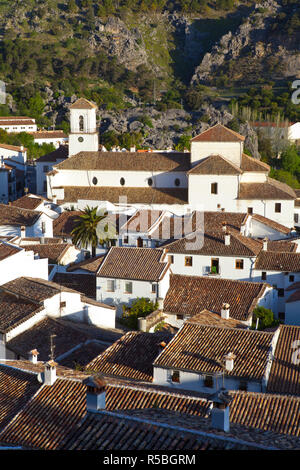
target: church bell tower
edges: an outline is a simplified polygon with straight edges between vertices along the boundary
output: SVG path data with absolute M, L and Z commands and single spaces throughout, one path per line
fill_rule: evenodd
M 80 98 L 70 106 L 70 124 L 69 147 L 69 157 L 83 151 L 97 152 L 99 148 L 99 140 L 96 122 L 96 118 L 97 106 L 84 98 Z

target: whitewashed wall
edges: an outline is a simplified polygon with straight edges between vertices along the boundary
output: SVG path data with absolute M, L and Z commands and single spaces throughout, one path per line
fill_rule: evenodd
M 188 187 L 189 193 L 189 203 L 193 210 L 217 211 L 223 208 L 228 212 L 236 212 L 234 206 L 234 202 L 238 195 L 239 176 L 231 175 L 196 175 L 190 174 L 189 177 Z M 211 194 L 211 183 L 218 183 L 218 194 Z
M 296 301 L 294 302 L 290 302 L 286 303 L 285 318 L 285 324 L 289 325 L 293 325 L 300 326 L 300 301 Z
M 25 276 L 30 277 L 34 277 L 43 279 L 48 280 L 48 259 L 34 259 L 34 253 L 30 251 L 23 250 L 5 259 L 0 262 L 0 285 L 4 284 L 19 277 Z
M 210 155 L 220 155 L 224 157 L 232 162 L 236 165 L 240 167 L 243 150 L 243 142 L 191 142 L 191 162 L 193 163 L 198 162 L 204 158 L 208 157 Z

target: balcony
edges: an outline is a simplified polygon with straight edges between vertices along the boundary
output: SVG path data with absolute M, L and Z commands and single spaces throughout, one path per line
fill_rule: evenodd
M 221 275 L 221 271 L 220 267 L 212 266 L 204 266 L 203 269 L 203 273 L 204 277 L 205 275 L 209 276 L 213 276 L 217 277 Z

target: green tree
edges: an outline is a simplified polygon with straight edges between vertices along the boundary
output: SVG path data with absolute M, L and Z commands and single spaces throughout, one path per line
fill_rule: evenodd
M 279 321 L 275 320 L 274 317 L 272 310 L 266 308 L 261 306 L 259 306 L 254 309 L 253 313 L 253 317 L 252 328 L 256 328 L 256 323 L 258 319 L 258 330 L 263 330 L 271 327 L 279 325 Z
M 280 161 L 282 169 L 291 173 L 294 174 L 300 171 L 300 157 L 297 151 L 297 149 L 295 145 L 290 145 L 281 155 Z
M 130 307 L 123 306 L 123 313 L 121 318 L 121 322 L 128 327 L 134 329 L 138 329 L 138 317 L 145 317 L 154 311 L 158 308 L 158 302 L 154 302 L 149 300 L 151 299 L 142 297 L 137 299 L 133 301 Z
M 96 248 L 99 242 L 97 234 L 97 227 L 100 222 L 106 217 L 106 214 L 98 214 L 98 207 L 91 207 L 87 206 L 82 212 L 81 210 L 81 215 L 75 221 L 76 224 L 71 233 L 72 239 L 73 244 L 82 248 L 88 248 L 90 245 L 92 248 L 92 256 L 94 257 L 96 254 Z

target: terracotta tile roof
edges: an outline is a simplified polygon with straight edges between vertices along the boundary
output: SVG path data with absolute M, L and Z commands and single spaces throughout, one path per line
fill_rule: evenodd
M 190 153 L 160 152 L 148 152 L 144 153 L 136 152 L 99 152 L 81 152 L 56 165 L 55 168 L 59 170 L 80 170 L 125 171 L 161 171 L 184 172 L 190 169 Z
M 193 138 L 190 142 L 240 142 L 245 140 L 245 137 L 220 124 L 216 124 L 216 125 L 210 128 L 198 135 Z
M 118 450 L 122 451 L 127 450 L 145 451 L 154 450 L 190 450 L 197 451 L 207 449 L 207 437 L 196 435 L 191 431 L 179 431 L 178 428 L 164 427 L 156 423 L 147 423 L 136 420 L 127 416 L 116 416 L 101 412 L 97 414 L 92 413 L 88 413 L 78 429 L 61 448 L 67 450 Z
M 75 426 L 79 423 L 86 413 L 86 388 L 81 381 L 70 380 L 66 380 L 58 378 L 52 386 L 44 385 L 35 396 L 20 412 L 15 418 L 0 434 L 0 442 L 21 446 L 28 448 L 37 448 L 47 450 L 53 450 L 57 448 L 67 434 L 73 430 Z
M 274 333 L 269 333 L 244 329 L 217 327 L 201 325 L 191 322 L 185 322 L 183 326 L 153 363 L 155 367 L 159 367 L 191 371 L 201 373 L 222 373 L 224 370 L 224 356 L 230 352 L 236 356 L 234 363 L 234 367 L 232 371 L 225 370 L 225 375 L 262 381 L 264 378 Z
M 197 164 L 190 170 L 188 172 L 189 175 L 197 174 L 210 175 L 237 175 L 242 173 L 242 170 L 236 165 L 224 157 L 220 155 L 212 155 L 202 160 Z
M 269 172 L 271 167 L 267 164 L 244 153 L 242 155 L 241 168 L 242 172 Z
M 15 119 L 4 120 L 6 119 L 4 118 L 0 119 L 0 126 L 4 126 L 21 125 L 34 125 L 36 120 L 28 118 L 21 119 L 21 118 L 16 116 Z
M 296 195 L 293 189 L 289 186 L 284 183 L 275 180 L 267 177 L 267 181 L 263 183 L 240 183 L 238 199 L 269 199 L 278 200 L 295 199 Z
M 96 299 L 96 277 L 88 274 L 59 273 L 56 273 L 53 278 L 53 282 L 75 290 L 87 296 Z
M 296 326 L 280 325 L 280 332 L 275 351 L 267 387 L 267 392 L 289 395 L 296 395 L 300 396 L 300 370 L 299 365 L 294 364 L 294 355 L 297 348 L 294 342 L 300 340 L 300 327 Z
M 269 251 L 282 252 L 290 252 L 292 253 L 297 251 L 298 244 L 297 246 L 297 244 L 292 242 L 293 241 L 277 240 L 269 240 L 267 246 L 267 250 Z
M 25 321 L 34 316 L 44 308 L 39 304 L 30 300 L 22 299 L 18 299 L 16 296 L 1 292 L 2 286 L 0 288 L 0 330 L 2 333 L 6 333 L 13 329 Z
M 189 317 L 201 312 L 205 309 L 220 314 L 223 304 L 227 302 L 230 306 L 230 317 L 236 320 L 246 321 L 250 318 L 255 307 L 268 286 L 268 284 L 254 282 L 240 281 L 209 277 L 189 276 L 170 274 L 170 285 L 164 301 L 164 313 L 183 314 Z
M 25 153 L 27 150 L 27 148 L 24 148 L 24 147 L 11 145 L 0 143 L 0 148 L 11 150 L 13 150 L 19 152 Z M 1 126 L 1 122 L 0 124 Z
M 75 226 L 79 216 L 82 215 L 81 211 L 65 211 L 60 214 L 58 218 L 56 218 L 53 222 L 53 234 L 58 237 L 70 237 L 72 231 Z
M 45 244 L 27 244 L 22 247 L 27 251 L 32 251 L 42 259 L 48 258 L 50 264 L 59 264 L 62 259 L 67 252 L 74 245 L 66 243 L 58 243 L 56 244 L 52 243 L 48 244 L 44 243 Z
M 225 236 L 224 232 L 206 233 L 197 232 L 197 233 L 175 241 L 167 245 L 169 253 L 187 253 L 196 255 L 223 256 L 235 256 L 252 257 L 258 255 L 262 248 L 262 243 L 258 241 L 244 236 L 235 231 L 230 234 L 230 245 L 225 245 Z
M 100 267 L 97 276 L 100 277 L 149 281 L 157 282 L 162 278 L 168 267 L 168 263 L 161 261 L 163 251 L 158 249 L 146 248 L 124 247 L 111 247 Z
M 153 369 L 152 364 L 154 360 L 158 355 L 160 351 L 160 344 L 163 340 L 166 344 L 171 339 L 171 335 L 167 333 L 154 333 L 128 332 L 118 340 L 102 354 L 93 360 L 86 366 L 86 370 L 96 372 L 100 372 L 105 375 L 112 376 L 123 377 L 142 381 L 151 382 L 153 378 Z
M 62 358 L 57 360 L 59 364 L 65 367 L 76 369 L 80 368 L 82 370 L 86 369 L 87 364 L 106 350 L 109 345 L 95 340 L 91 340 L 84 343 L 78 348 L 66 356 Z
M 10 205 L 0 204 L 0 225 L 26 226 L 31 226 L 38 220 L 42 213 L 37 211 L 30 210 L 24 209 Z
M 60 238 L 52 237 L 54 238 L 48 237 L 23 237 L 18 241 L 19 245 L 19 246 L 23 247 L 27 245 L 40 244 L 41 242 L 41 238 L 43 238 L 44 243 L 48 245 L 49 244 L 62 244 L 64 243 L 62 239 Z
M 300 272 L 300 253 L 290 252 L 283 252 L 261 251 L 256 260 L 255 264 L 254 269 L 268 271 L 298 272 Z
M 106 410 L 111 411 L 117 410 L 152 409 L 150 408 L 159 409 L 172 410 L 178 413 L 182 413 L 194 416 L 206 416 L 210 406 L 210 402 L 205 399 L 183 393 L 172 390 L 165 391 L 155 387 L 151 389 L 139 384 L 128 383 L 112 384 L 108 383 L 106 387 Z
M 55 357 L 58 357 L 63 354 L 89 339 L 90 339 L 90 335 L 85 334 L 84 332 L 63 324 L 57 319 L 47 317 L 17 336 L 7 342 L 7 347 L 16 354 L 26 359 L 30 350 L 37 349 L 39 353 L 38 358 L 39 361 L 46 361 L 49 359 L 50 349 L 50 335 L 55 335 L 53 342 L 55 349 Z
M 258 214 L 253 214 L 251 215 L 252 219 L 253 219 L 272 228 L 273 228 L 278 231 L 283 233 L 288 234 L 291 232 L 291 229 L 271 219 L 270 219 Z
M 237 423 L 251 428 L 255 428 L 264 431 L 300 437 L 299 415 L 300 417 L 300 398 L 283 396 L 264 394 L 266 393 L 236 392 L 231 391 L 230 394 L 234 398 L 230 406 L 230 419 L 231 423 Z
M 0 367 L 0 429 L 3 429 L 23 407 L 37 391 L 40 386 L 35 374 L 21 371 L 1 364 Z
M 16 200 L 11 203 L 12 206 L 21 208 L 25 209 L 34 210 L 45 200 L 39 197 L 30 197 L 29 195 L 25 195 L 20 198 Z
M 40 130 L 42 131 L 32 132 L 31 133 L 35 139 L 43 139 L 47 138 L 51 139 L 56 138 L 67 138 L 68 136 L 61 130 L 50 131 Z
M 1 261 L 21 251 L 19 248 L 13 245 L 8 245 L 10 244 L 5 243 L 0 240 L 0 261 Z
M 68 145 L 60 145 L 57 149 L 35 160 L 37 163 L 46 162 L 51 162 L 49 163 L 55 162 L 56 164 L 57 160 L 63 160 L 67 158 L 68 158 Z
M 69 109 L 97 109 L 97 105 L 88 100 L 84 98 L 79 98 L 79 99 L 75 101 L 72 105 L 69 106 Z
M 63 188 L 64 190 L 64 199 L 58 200 L 58 204 L 77 202 L 79 199 L 86 200 L 108 201 L 112 203 L 120 203 L 120 198 L 127 198 L 126 202 L 129 204 L 133 204 L 137 203 L 142 204 L 188 204 L 188 190 L 184 188 L 158 188 L 116 187 L 92 187 L 67 186 Z
M 121 228 L 122 233 L 131 231 L 138 232 L 145 232 L 149 231 L 152 227 L 158 220 L 163 214 L 163 210 L 154 210 L 148 209 L 150 210 L 137 210 L 135 214 L 129 218 L 129 219 Z
M 105 255 L 97 255 L 99 256 L 92 257 L 82 261 L 69 264 L 67 268 L 67 272 L 72 272 L 78 270 L 78 269 L 86 271 L 89 273 L 95 274 L 98 270 L 102 263 L 104 259 Z
M 60 292 L 60 286 L 50 281 L 46 281 L 38 278 L 21 277 L 16 279 L 2 285 L 0 289 L 8 293 L 14 294 L 18 294 L 25 299 L 27 299 L 32 302 L 42 303 L 46 299 L 55 295 Z
M 245 324 L 239 321 L 232 318 L 227 319 L 223 319 L 220 314 L 214 313 L 207 310 L 203 310 L 203 311 L 193 316 L 189 321 L 190 322 L 199 324 L 203 325 L 212 326 L 232 328 L 248 328 Z
M 37 375 L 43 372 L 45 368 L 45 362 L 39 361 L 35 364 L 28 360 L 8 360 L 0 359 L 0 364 L 2 364 L 13 368 L 19 370 L 26 372 L 30 372 Z M 75 370 L 67 368 L 58 364 L 57 363 L 56 369 L 56 373 L 57 377 L 66 379 L 83 380 L 87 378 L 88 374 L 83 371 Z

